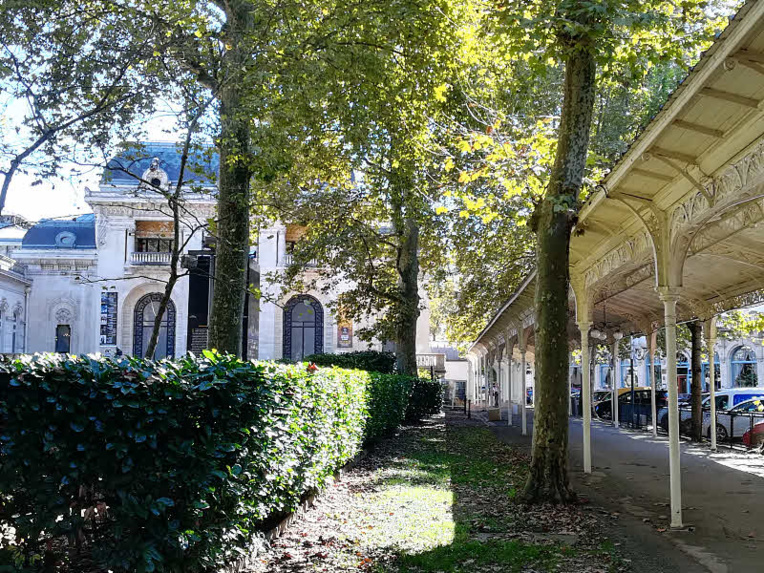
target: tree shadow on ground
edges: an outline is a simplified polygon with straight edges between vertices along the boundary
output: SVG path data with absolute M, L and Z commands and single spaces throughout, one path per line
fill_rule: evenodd
M 579 540 L 577 535 L 564 529 L 570 526 L 570 510 L 557 508 L 556 512 L 530 510 L 517 502 L 517 495 L 525 481 L 528 460 L 524 455 L 501 443 L 484 427 L 460 427 L 444 424 L 442 418 L 406 430 L 396 447 L 397 453 L 382 458 L 374 482 L 377 498 L 368 500 L 374 504 L 391 498 L 407 509 L 397 520 L 391 545 L 396 548 L 393 558 L 376 564 L 376 571 L 424 572 L 473 571 L 477 568 L 500 571 L 520 571 L 532 567 L 536 570 L 552 570 L 573 551 L 571 547 Z

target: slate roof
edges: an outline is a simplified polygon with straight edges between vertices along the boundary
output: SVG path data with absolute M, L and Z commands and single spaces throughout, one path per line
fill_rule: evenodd
M 128 143 L 123 146 L 123 150 L 109 161 L 102 177 L 101 183 L 109 183 L 117 185 L 137 185 L 136 177 L 141 177 L 150 164 L 154 157 L 159 158 L 159 165 L 167 174 L 170 183 L 176 183 L 179 177 L 180 168 L 181 150 L 179 144 L 162 142 L 146 142 L 142 143 Z M 212 185 L 217 177 L 219 164 L 219 155 L 211 150 L 197 150 L 191 152 L 184 175 L 184 180 L 189 183 L 193 182 L 201 184 Z
M 72 219 L 43 219 L 28 230 L 22 241 L 22 249 L 73 249 L 96 249 L 95 234 L 95 214 L 86 214 Z M 62 233 L 70 233 L 74 235 L 74 244 L 62 244 L 60 238 Z

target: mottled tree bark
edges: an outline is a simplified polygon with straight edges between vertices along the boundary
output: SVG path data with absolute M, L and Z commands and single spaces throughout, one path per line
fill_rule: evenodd
M 693 441 L 700 442 L 702 438 L 702 361 L 701 355 L 702 343 L 702 324 L 698 321 L 689 324 L 689 328 L 691 333 L 691 372 L 692 376 L 691 387 L 691 437 Z
M 400 373 L 410 375 L 416 375 L 417 371 L 416 354 L 416 344 L 417 322 L 419 315 L 419 299 L 418 286 L 419 264 L 418 258 L 419 240 L 419 226 L 413 219 L 407 219 L 404 224 L 404 234 L 397 265 L 399 277 L 399 289 L 401 297 L 400 308 L 398 314 L 396 356 L 397 368 Z
M 537 232 L 537 269 L 535 305 L 536 324 L 535 341 L 535 407 L 531 466 L 523 496 L 526 502 L 542 502 L 561 503 L 572 501 L 575 497 L 569 486 L 567 459 L 568 425 L 568 337 L 569 251 L 570 237 L 586 163 L 596 84 L 596 67 L 593 49 L 586 40 L 565 38 L 561 40 L 566 46 L 564 97 L 555 162 L 546 194 L 537 207 L 534 224 Z
M 227 27 L 226 32 L 231 48 L 225 54 L 223 79 L 218 95 L 220 106 L 220 135 L 218 143 L 220 162 L 214 290 L 209 335 L 209 346 L 221 352 L 228 352 L 241 356 L 242 352 L 243 317 L 247 284 L 247 270 L 250 241 L 249 231 L 250 181 L 252 174 L 250 160 L 250 138 L 249 121 L 243 108 L 243 97 L 240 84 L 235 78 L 248 63 L 244 39 L 252 26 L 248 5 L 240 1 L 227 2 Z

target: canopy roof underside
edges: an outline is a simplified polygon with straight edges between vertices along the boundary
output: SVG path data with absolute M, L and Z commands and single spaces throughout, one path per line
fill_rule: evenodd
M 620 330 L 626 333 L 647 332 L 663 319 L 663 305 L 655 288 L 668 289 L 679 294 L 678 319 L 707 318 L 719 312 L 764 301 L 764 94 L 764 0 L 749 0 L 598 188 L 582 210 L 571 240 L 571 327 L 576 319 L 590 321 L 598 330 Z M 535 276 L 531 276 L 481 333 L 472 349 L 483 350 L 509 338 L 516 343 L 518 324 L 532 325 Z

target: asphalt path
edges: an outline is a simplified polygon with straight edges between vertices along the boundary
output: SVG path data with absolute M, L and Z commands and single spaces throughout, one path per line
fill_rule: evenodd
M 616 428 L 597 421 L 592 424 L 592 475 L 584 475 L 582 467 L 582 424 L 580 419 L 572 419 L 570 425 L 570 465 L 571 481 L 580 495 L 612 515 L 615 535 L 639 557 L 640 550 L 644 558 L 634 564 L 635 571 L 661 571 L 731 573 L 764 572 L 764 456 L 757 453 L 743 453 L 724 448 L 713 454 L 707 445 L 696 445 L 683 441 L 681 445 L 683 530 L 669 529 L 668 441 L 664 435 L 654 439 L 651 433 Z M 530 437 L 521 437 L 518 427 L 507 428 L 506 421 L 492 425 L 496 434 L 505 441 L 530 446 Z M 529 432 L 533 426 L 531 409 Z M 515 424 L 519 424 L 519 416 L 515 416 Z

